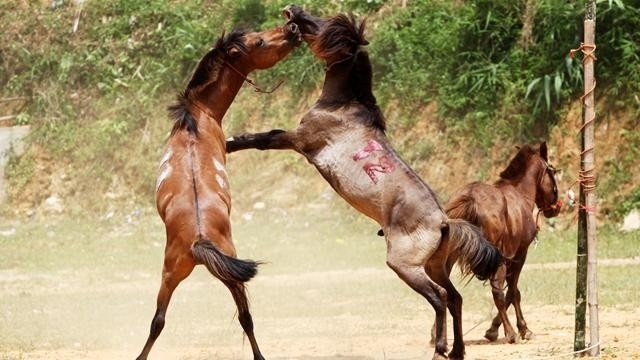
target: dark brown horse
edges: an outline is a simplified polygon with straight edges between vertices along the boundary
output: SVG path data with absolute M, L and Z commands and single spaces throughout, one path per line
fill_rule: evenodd
M 312 163 L 338 194 L 356 209 L 377 222 L 383 228 L 387 243 L 387 264 L 404 281 L 430 303 L 436 312 L 437 338 L 434 360 L 446 358 L 446 312 L 448 307 L 454 318 L 454 342 L 449 357 L 453 359 L 463 359 L 464 347 L 461 326 L 461 298 L 446 274 L 446 255 L 453 250 L 457 253 L 463 268 L 483 279 L 490 277 L 501 261 L 498 250 L 482 237 L 480 229 L 465 221 L 451 219 L 445 214 L 432 190 L 396 153 L 385 135 L 385 121 L 372 92 L 372 71 L 368 54 L 360 46 L 366 44 L 363 24 L 358 25 L 353 18 L 342 15 L 326 20 L 314 17 L 291 5 L 284 11 L 290 21 L 297 24 L 315 56 L 325 62 L 327 67 L 322 94 L 316 103 L 302 119 L 298 127 L 290 131 L 274 130 L 264 133 L 239 135 L 227 143 L 227 152 L 250 148 L 265 149 L 290 149 L 302 154 Z
M 499 325 L 503 324 L 507 341 L 513 344 L 516 340 L 516 335 L 506 313 L 508 306 L 513 305 L 515 310 L 518 330 L 522 339 L 529 339 L 532 335 L 525 322 L 520 304 L 521 296 L 517 286 L 519 277 L 526 258 L 528 249 L 537 234 L 537 219 L 534 219 L 533 212 L 535 207 L 548 218 L 557 216 L 563 204 L 559 199 L 555 176 L 555 169 L 548 162 L 546 142 L 540 144 L 523 146 L 510 162 L 508 166 L 500 175 L 500 179 L 492 185 L 476 182 L 469 184 L 456 192 L 445 207 L 446 213 L 453 218 L 464 219 L 480 227 L 487 239 L 499 249 L 505 260 L 491 278 L 492 294 L 499 314 L 493 319 L 491 326 L 486 332 L 485 337 L 491 341 L 497 340 Z M 456 256 L 452 256 L 448 263 L 448 271 L 450 271 Z M 505 280 L 508 288 L 506 298 L 503 291 Z
M 300 35 L 295 24 L 290 24 L 285 27 L 256 33 L 246 33 L 234 31 L 218 40 L 214 48 L 205 55 L 198 65 L 186 89 L 178 98 L 178 102 L 169 108 L 175 123 L 164 152 L 156 185 L 156 203 L 159 214 L 165 224 L 167 238 L 161 284 L 157 299 L 157 308 L 151 324 L 150 334 L 138 359 L 146 359 L 165 322 L 165 315 L 172 293 L 181 281 L 191 273 L 195 265 L 202 264 L 229 289 L 237 306 L 239 321 L 250 342 L 255 359 L 263 359 L 253 332 L 253 324 L 245 292 L 245 285 L 257 272 L 257 262 L 237 259 L 230 228 L 230 194 L 226 171 L 225 137 L 221 128 L 221 120 L 251 71 L 269 68 L 288 55 L 300 41 Z

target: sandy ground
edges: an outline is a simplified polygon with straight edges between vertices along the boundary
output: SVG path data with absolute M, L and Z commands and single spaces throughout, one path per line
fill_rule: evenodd
M 433 349 L 427 344 L 433 313 L 426 303 L 400 282 L 390 270 L 381 267 L 344 270 L 260 275 L 249 284 L 258 342 L 267 359 L 431 359 Z M 156 274 L 144 272 L 113 273 L 106 275 L 100 269 L 93 271 L 67 271 L 24 273 L 8 270 L 0 270 L 0 287 L 2 294 L 0 337 L 0 359 L 133 359 L 146 338 L 159 278 Z M 197 269 L 191 277 L 180 286 L 172 301 L 165 328 L 151 354 L 151 359 L 252 359 L 250 348 L 234 316 L 233 304 L 226 290 L 201 269 Z M 489 343 L 482 338 L 492 312 L 489 290 L 474 300 L 465 295 L 465 303 L 476 303 L 465 307 L 464 318 L 465 339 L 468 359 L 571 359 L 574 319 L 573 306 L 524 305 L 525 316 L 535 336 L 532 340 L 515 344 Z M 628 306 L 600 307 L 602 359 L 640 359 L 640 311 Z

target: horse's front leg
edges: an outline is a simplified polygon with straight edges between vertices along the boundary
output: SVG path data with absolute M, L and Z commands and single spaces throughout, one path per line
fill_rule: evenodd
M 226 152 L 230 153 L 241 150 L 250 149 L 268 150 L 271 149 L 296 149 L 295 140 L 296 137 L 295 132 L 289 132 L 279 129 L 275 129 L 270 131 L 261 133 L 247 133 L 234 136 L 226 141 Z

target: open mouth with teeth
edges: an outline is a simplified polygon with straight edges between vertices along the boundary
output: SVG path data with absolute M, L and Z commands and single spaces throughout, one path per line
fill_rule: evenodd
M 326 21 L 326 20 L 313 16 L 305 12 L 298 5 L 288 5 L 283 11 L 283 15 L 288 21 L 287 26 L 294 24 L 296 25 L 304 40 L 308 42 L 313 40 L 318 33 L 319 33 L 322 26 Z

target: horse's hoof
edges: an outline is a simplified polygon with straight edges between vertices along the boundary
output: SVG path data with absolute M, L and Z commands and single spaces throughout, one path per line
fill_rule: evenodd
M 490 329 L 488 329 L 485 333 L 484 337 L 491 342 L 496 341 L 498 338 L 498 330 Z
M 533 333 L 528 329 L 526 329 L 526 331 L 520 333 L 521 339 L 524 340 L 531 340 L 533 337 Z
M 433 357 L 432 360 L 447 360 L 447 357 L 445 355 L 441 354 L 440 354 L 436 352 Z
M 506 334 L 505 336 L 508 343 L 511 344 L 512 344 L 516 343 L 517 339 L 517 336 L 514 334 Z
M 451 360 L 463 360 L 464 358 L 464 354 L 456 354 L 452 352 L 450 354 L 449 352 L 448 359 Z

